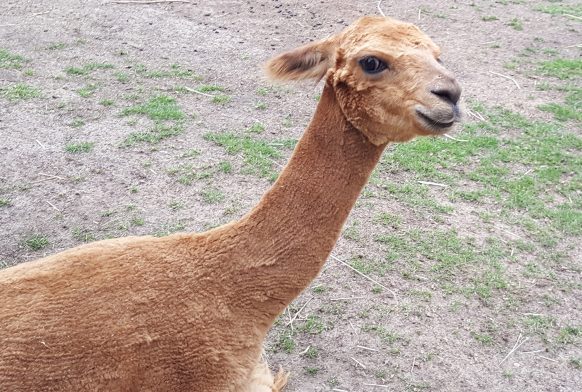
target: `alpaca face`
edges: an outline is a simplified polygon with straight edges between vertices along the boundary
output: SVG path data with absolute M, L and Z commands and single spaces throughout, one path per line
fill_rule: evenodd
M 349 27 L 341 34 L 336 52 L 335 65 L 329 72 L 339 101 L 344 113 L 350 122 L 359 129 L 375 144 L 382 144 L 391 141 L 407 141 L 418 135 L 430 135 L 446 133 L 459 119 L 459 109 L 457 103 L 461 93 L 460 87 L 451 73 L 440 63 L 440 50 L 430 38 L 413 25 L 386 18 L 367 17 L 361 19 Z
M 283 54 L 270 61 L 267 69 L 273 78 L 292 80 L 326 77 L 326 81 L 333 86 L 338 101 L 346 118 L 372 142 L 377 145 L 386 143 L 407 141 L 419 135 L 438 135 L 449 131 L 460 116 L 458 105 L 461 89 L 451 72 L 444 67 L 440 60 L 440 50 L 431 39 L 414 25 L 383 17 L 363 17 L 342 32 L 326 39 L 312 43 Z

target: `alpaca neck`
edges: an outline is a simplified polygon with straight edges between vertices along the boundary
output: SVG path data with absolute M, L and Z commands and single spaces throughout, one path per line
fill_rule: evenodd
M 345 119 L 332 88 L 326 84 L 315 115 L 296 148 L 289 162 L 274 185 L 263 197 L 258 206 L 239 222 L 247 236 L 244 262 L 242 274 L 253 276 L 252 283 L 242 291 L 253 296 L 252 305 L 273 319 L 316 277 L 339 237 L 342 227 L 380 157 L 385 146 L 374 146 Z

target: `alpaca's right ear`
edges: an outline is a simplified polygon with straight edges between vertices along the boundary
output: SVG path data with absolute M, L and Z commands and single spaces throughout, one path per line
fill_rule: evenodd
M 267 62 L 266 67 L 266 72 L 271 79 L 278 80 L 296 80 L 313 79 L 320 80 L 326 73 L 328 69 L 334 65 L 334 58 L 338 43 L 338 39 L 335 35 L 323 40 L 313 42 L 281 54 Z

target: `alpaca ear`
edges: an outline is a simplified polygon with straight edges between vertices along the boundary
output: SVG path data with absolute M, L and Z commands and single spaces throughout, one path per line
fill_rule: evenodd
M 333 66 L 336 49 L 338 44 L 336 35 L 323 40 L 316 41 L 283 53 L 268 61 L 266 65 L 266 73 L 271 79 L 278 80 L 294 80 L 315 79 L 318 81 L 324 76 L 329 68 Z

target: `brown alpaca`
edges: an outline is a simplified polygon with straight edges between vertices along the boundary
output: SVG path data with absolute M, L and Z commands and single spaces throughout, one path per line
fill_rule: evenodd
M 262 392 L 281 391 L 287 379 L 283 372 L 273 377 L 260 355 L 265 335 L 277 317 L 317 275 L 335 244 L 345 220 L 388 142 L 409 140 L 416 136 L 442 134 L 457 120 L 460 89 L 452 75 L 439 63 L 439 48 L 415 26 L 383 17 L 364 17 L 333 37 L 282 54 L 269 62 L 266 69 L 275 80 L 325 79 L 325 87 L 314 117 L 280 177 L 252 211 L 238 221 L 201 234 L 182 233 L 161 238 L 133 237 L 101 241 L 0 271 L 0 391 L 131 391 Z

